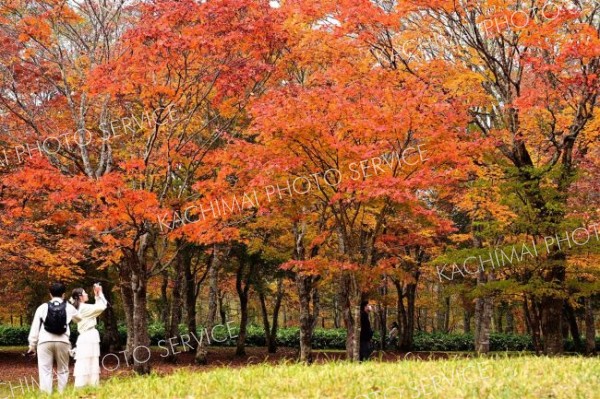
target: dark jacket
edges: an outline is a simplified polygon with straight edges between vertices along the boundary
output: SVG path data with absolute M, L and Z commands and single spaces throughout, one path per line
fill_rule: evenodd
M 361 323 L 360 342 L 368 342 L 372 339 L 373 335 L 373 331 L 371 327 L 370 321 L 368 315 L 368 313 L 362 310 L 361 311 L 360 321 Z

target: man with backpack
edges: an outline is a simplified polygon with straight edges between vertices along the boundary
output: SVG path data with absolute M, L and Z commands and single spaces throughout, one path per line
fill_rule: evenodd
M 69 323 L 72 321 L 79 322 L 81 319 L 76 308 L 64 300 L 65 286 L 61 283 L 53 283 L 50 288 L 51 300 L 39 306 L 36 311 L 33 319 L 29 336 L 29 356 L 37 353 L 40 391 L 52 393 L 52 377 L 53 365 L 56 360 L 57 368 L 58 391 L 62 392 L 66 387 L 69 375 L 69 352 L 71 348 Z

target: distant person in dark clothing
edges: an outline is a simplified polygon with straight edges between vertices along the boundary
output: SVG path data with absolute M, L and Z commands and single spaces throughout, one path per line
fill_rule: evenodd
M 369 319 L 369 313 L 371 310 L 371 308 L 367 301 L 361 301 L 360 318 L 361 327 L 360 336 L 360 340 L 359 361 L 368 360 L 373 350 L 371 341 L 373 336 L 373 331 Z

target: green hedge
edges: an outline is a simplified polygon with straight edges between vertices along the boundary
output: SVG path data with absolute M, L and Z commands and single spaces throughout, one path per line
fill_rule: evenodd
M 418 333 L 414 335 L 413 351 L 474 351 L 473 334 Z M 491 333 L 490 338 L 490 350 L 495 351 L 513 351 L 534 350 L 531 337 L 524 335 Z M 345 349 L 346 335 L 346 329 L 324 329 L 316 328 L 312 339 L 313 349 Z M 18 346 L 27 345 L 27 339 L 29 332 L 29 327 L 15 327 L 0 325 L 0 346 Z M 225 326 L 214 329 L 214 340 L 211 335 L 211 346 L 235 346 L 239 329 L 231 323 L 231 339 Z M 279 346 L 297 348 L 299 347 L 299 327 L 278 329 L 277 342 Z M 247 329 L 246 345 L 261 347 L 266 345 L 263 327 L 249 325 Z M 153 322 L 149 327 L 151 345 L 158 345 L 159 340 L 165 340 L 165 331 L 163 325 Z M 122 345 L 126 342 L 127 333 L 125 325 L 119 325 L 118 330 Z M 565 350 L 571 352 L 575 351 L 574 342 L 570 339 L 565 341 Z M 76 327 L 71 329 L 71 341 L 75 342 L 78 334 Z M 179 334 L 187 334 L 187 327 L 183 324 L 179 326 Z M 596 337 L 596 348 L 600 351 L 600 337 Z M 379 333 L 375 332 L 374 341 L 379 343 Z M 101 323 L 98 327 L 101 334 L 105 331 Z M 199 328 L 197 334 L 199 340 L 203 330 Z M 203 339 L 206 343 L 206 334 Z
M 0 346 L 17 346 L 28 345 L 29 327 L 13 327 L 4 325 L 0 325 Z
M 472 334 L 454 334 L 432 333 L 428 334 L 422 333 L 416 333 L 414 339 L 414 351 L 474 351 L 474 338 Z M 512 351 L 533 350 L 533 346 L 531 337 L 522 335 L 510 334 L 490 333 L 490 351 Z

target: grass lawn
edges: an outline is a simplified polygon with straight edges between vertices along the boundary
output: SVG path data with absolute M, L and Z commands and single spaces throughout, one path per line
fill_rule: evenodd
M 361 364 L 342 362 L 334 362 L 310 366 L 292 363 L 277 365 L 262 364 L 235 369 L 219 368 L 204 372 L 179 371 L 167 376 L 152 375 L 143 377 L 115 378 L 103 381 L 101 388 L 70 389 L 63 395 L 54 394 L 56 398 L 268 398 L 503 398 L 600 398 L 600 359 L 577 357 L 552 358 L 527 356 L 515 357 L 496 357 L 431 361 L 408 360 L 394 363 L 373 361 Z M 27 397 L 38 397 L 32 392 Z

